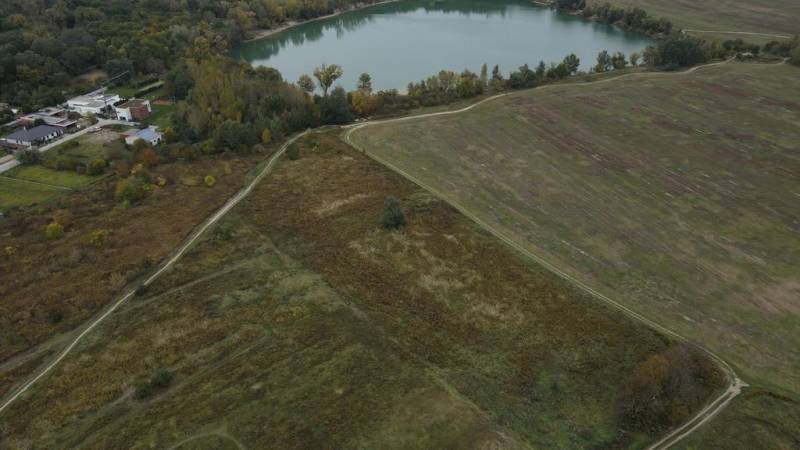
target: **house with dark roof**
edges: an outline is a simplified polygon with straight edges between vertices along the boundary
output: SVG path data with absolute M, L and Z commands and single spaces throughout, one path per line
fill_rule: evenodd
M 3 141 L 8 144 L 15 146 L 29 147 L 48 142 L 64 134 L 64 130 L 63 128 L 46 125 L 41 125 L 28 129 L 24 128 L 18 130 L 4 138 Z

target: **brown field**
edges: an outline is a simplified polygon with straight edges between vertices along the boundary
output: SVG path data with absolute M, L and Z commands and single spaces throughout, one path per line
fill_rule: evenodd
M 82 191 L 60 197 L 44 205 L 19 212 L 0 222 L 1 250 L 4 256 L 0 260 L 0 325 L 0 397 L 20 379 L 17 375 L 28 372 L 52 352 L 60 348 L 64 340 L 81 324 L 104 307 L 125 285 L 150 269 L 151 265 L 165 257 L 197 224 L 241 186 L 246 172 L 256 163 L 253 158 L 229 161 L 208 159 L 191 163 L 161 165 L 153 172 L 164 175 L 170 182 L 165 187 L 157 190 L 142 203 L 125 211 L 113 197 L 114 179 L 107 179 Z M 72 222 L 61 239 L 50 241 L 45 238 L 44 229 L 56 211 L 70 211 Z M 202 186 L 184 186 L 180 180 L 188 175 L 201 176 L 211 173 L 216 175 L 219 181 L 213 189 Z M 101 229 L 111 230 L 107 245 L 99 249 L 90 243 L 91 233 Z
M 653 16 L 667 18 L 677 26 L 684 29 L 749 32 L 770 34 L 791 35 L 800 33 L 800 2 L 792 0 L 627 0 L 613 0 L 608 3 L 630 7 L 640 7 Z M 706 34 L 699 34 L 699 36 L 727 39 L 743 38 L 748 41 L 764 42 L 772 39 L 764 37 L 720 33 Z M 600 4 L 607 2 L 607 0 L 589 0 L 589 3 Z
M 674 355 L 677 347 L 655 332 L 629 320 L 522 258 L 443 202 L 339 142 L 334 133 L 304 140 L 299 161 L 283 160 L 263 182 L 163 278 L 116 313 L 56 369 L 1 417 L 0 433 L 11 448 L 40 447 L 92 448 L 149 447 L 210 448 L 260 447 L 268 442 L 272 448 L 639 448 L 663 429 L 640 434 L 623 430 L 617 423 L 615 402 L 632 373 L 657 355 Z M 698 368 L 683 387 L 694 395 L 695 408 L 721 383 L 708 361 L 693 356 L 681 363 L 681 369 Z M 149 399 L 134 398 L 135 387 L 161 367 L 176 373 L 173 385 Z M 402 231 L 387 231 L 380 226 L 384 198 L 390 195 L 400 198 L 409 222 Z M 678 408 L 674 413 L 684 416 L 690 411 Z

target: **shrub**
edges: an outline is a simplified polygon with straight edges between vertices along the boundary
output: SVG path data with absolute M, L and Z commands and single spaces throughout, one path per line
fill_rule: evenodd
M 261 141 L 264 145 L 268 145 L 272 140 L 272 133 L 270 129 L 269 128 L 265 128 L 262 133 L 261 136 Z
M 107 165 L 106 160 L 99 158 L 91 160 L 89 164 L 87 170 L 87 175 L 99 175 L 103 173 Z
M 137 158 L 137 162 L 141 164 L 145 167 L 150 168 L 157 166 L 160 162 L 160 160 L 154 149 L 148 147 L 138 152 Z
M 215 177 L 211 175 L 208 175 L 204 177 L 204 182 L 207 187 L 213 187 L 216 183 L 216 179 Z
M 21 164 L 26 165 L 30 165 L 37 164 L 40 160 L 41 155 L 38 150 L 32 149 L 25 149 L 20 151 L 16 153 L 16 158 Z
M 142 183 L 138 180 L 127 179 L 117 182 L 115 189 L 115 198 L 118 200 L 134 203 L 142 199 L 145 195 L 145 191 Z
M 143 284 L 136 288 L 135 293 L 136 296 L 144 296 L 148 291 L 148 286 Z
M 164 390 L 170 386 L 174 378 L 173 372 L 165 369 L 161 369 L 154 374 L 150 379 L 138 384 L 136 388 L 135 397 L 140 400 L 145 399 L 159 392 Z
M 127 177 L 130 174 L 131 168 L 129 164 L 125 162 L 116 162 L 114 168 L 116 173 L 118 177 L 123 178 Z
M 111 234 L 111 231 L 107 229 L 98 229 L 91 233 L 89 241 L 92 246 L 100 248 L 106 245 Z
M 711 391 L 722 384 L 722 376 L 710 360 L 704 355 L 685 344 L 674 345 L 644 361 L 624 383 L 615 403 L 617 416 L 621 426 L 630 430 L 652 432 L 656 432 L 677 424 L 685 420 L 693 409 L 701 406 Z
M 45 235 L 47 239 L 52 240 L 58 239 L 62 237 L 64 233 L 64 226 L 56 222 L 52 222 L 45 227 Z
M 299 147 L 296 143 L 292 143 L 287 150 L 287 155 L 290 160 L 295 161 L 293 160 L 298 160 L 300 156 L 300 152 Z
M 385 205 L 383 219 L 383 226 L 387 229 L 398 229 L 406 224 L 406 219 L 401 207 L 398 199 L 394 197 L 388 197 L 385 201 Z
M 47 314 L 47 318 L 48 322 L 52 324 L 56 324 L 62 321 L 63 319 L 63 312 L 57 309 L 50 309 Z

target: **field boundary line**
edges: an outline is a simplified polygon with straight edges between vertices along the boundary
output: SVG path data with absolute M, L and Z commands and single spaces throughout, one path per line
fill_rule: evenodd
M 725 360 L 709 349 L 696 343 L 598 291 L 576 277 L 571 275 L 527 248 L 522 246 L 474 214 L 457 202 L 381 157 L 364 149 L 352 141 L 352 134 L 356 131 L 370 126 L 393 123 L 417 119 L 422 120 L 438 116 L 458 114 L 469 111 L 480 105 L 511 94 L 504 93 L 487 98 L 461 109 L 367 122 L 341 127 L 346 130 L 341 137 L 344 142 L 381 164 L 436 196 L 470 219 L 482 228 L 521 254 L 597 299 L 621 312 L 629 317 L 642 323 L 652 329 L 667 335 L 679 341 L 691 344 L 707 354 L 723 372 L 728 381 L 728 387 L 719 395 L 710 401 L 689 420 L 671 430 L 659 440 L 647 447 L 647 450 L 662 450 L 667 449 L 693 432 L 721 412 L 748 384 L 739 378 L 735 371 Z M 570 84 L 569 86 L 584 86 L 597 84 L 634 76 L 644 77 L 654 75 L 671 76 L 683 76 L 693 73 L 702 68 L 727 64 L 736 58 L 731 58 L 723 61 L 693 67 L 683 72 L 649 72 L 633 73 L 591 82 Z M 528 91 L 567 86 L 565 84 L 552 84 L 533 88 Z
M 55 188 L 57 189 L 69 191 L 76 191 L 76 189 L 65 186 L 40 182 L 35 181 L 22 178 L 11 177 L 4 175 L 0 175 L 0 178 L 25 183 Z
M 249 195 L 254 188 L 272 169 L 278 160 L 293 143 L 311 131 L 307 130 L 288 139 L 269 159 L 267 163 L 253 179 L 232 197 L 218 210 L 202 222 L 200 226 L 195 229 L 171 257 L 161 265 L 159 269 L 140 284 L 129 290 L 121 297 L 97 317 L 89 323 L 83 331 L 49 364 L 33 375 L 31 379 L 13 392 L 0 406 L 0 415 L 21 396 L 26 392 L 38 381 L 50 372 L 95 328 L 108 318 L 112 313 L 133 296 L 140 287 L 145 287 L 149 285 L 165 272 L 171 268 L 205 232 L 209 228 L 215 224 L 243 199 Z

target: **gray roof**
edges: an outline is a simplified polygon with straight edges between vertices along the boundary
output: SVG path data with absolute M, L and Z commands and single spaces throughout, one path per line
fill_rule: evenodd
M 150 142 L 161 138 L 161 133 L 157 132 L 154 127 L 148 127 L 150 128 L 139 130 L 128 135 L 136 139 L 141 139 Z
M 63 131 L 61 128 L 45 125 L 41 125 L 30 129 L 25 129 L 19 130 L 5 137 L 7 138 L 5 139 L 23 142 L 34 142 L 54 133 L 62 135 Z

